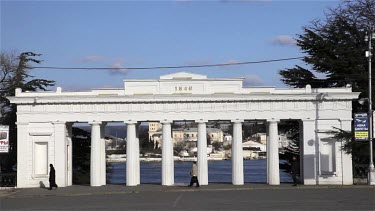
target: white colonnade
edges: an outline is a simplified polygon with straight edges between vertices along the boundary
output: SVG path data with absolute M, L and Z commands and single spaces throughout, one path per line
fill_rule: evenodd
M 140 167 L 138 129 L 138 123 L 156 121 L 163 123 L 163 150 L 162 185 L 173 185 L 173 146 L 170 129 L 172 121 L 187 120 L 195 120 L 198 124 L 198 160 L 199 178 L 201 185 L 208 185 L 208 176 L 206 123 L 210 120 L 232 120 L 233 127 L 232 172 L 232 183 L 236 185 L 244 184 L 243 162 L 241 158 L 242 150 L 241 145 L 242 139 L 241 120 L 266 120 L 268 137 L 267 150 L 267 183 L 271 185 L 280 185 L 278 149 L 278 120 L 291 119 L 300 121 L 301 170 L 303 183 L 309 185 L 318 184 L 353 185 L 351 156 L 342 152 L 340 147 L 345 141 L 329 137 L 328 133 L 333 127 L 351 131 L 352 111 L 352 101 L 358 98 L 360 92 L 352 92 L 351 86 L 336 88 L 313 88 L 309 85 L 303 88 L 291 89 L 268 87 L 243 87 L 243 78 L 229 78 L 215 79 L 196 73 L 179 72 L 161 76 L 157 79 L 135 79 L 125 80 L 123 89 L 97 89 L 81 92 L 63 91 L 59 86 L 55 92 L 30 92 L 17 88 L 14 96 L 8 97 L 11 103 L 17 105 L 17 187 L 39 187 L 41 182 L 48 184 L 48 164 L 54 164 L 56 171 L 56 181 L 60 187 L 72 185 L 72 141 L 71 124 L 77 122 L 90 122 L 92 135 L 90 170 L 91 177 L 90 182 L 92 186 L 106 185 L 105 176 L 104 130 L 106 122 L 127 122 L 127 156 L 126 185 L 131 186 L 140 185 Z
M 127 186 L 134 186 L 140 184 L 139 140 L 137 137 L 137 128 L 138 122 L 131 121 L 127 121 L 127 145 L 126 182 Z M 278 145 L 278 120 L 269 120 L 267 123 L 267 135 L 268 133 L 267 148 L 268 153 L 267 160 L 267 183 L 271 185 L 279 185 L 280 183 Z M 161 177 L 162 185 L 169 186 L 174 185 L 174 167 L 173 144 L 171 130 L 172 132 L 171 125 L 174 121 L 161 120 L 162 128 L 162 164 Z M 231 121 L 233 126 L 232 155 L 232 184 L 237 185 L 244 185 L 244 180 L 243 154 L 242 143 L 243 138 L 242 135 L 243 131 L 242 126 L 244 120 L 235 119 Z M 208 185 L 208 172 L 207 149 L 207 133 L 206 124 L 207 120 L 197 120 L 198 126 L 197 156 L 198 172 L 198 179 L 201 185 Z

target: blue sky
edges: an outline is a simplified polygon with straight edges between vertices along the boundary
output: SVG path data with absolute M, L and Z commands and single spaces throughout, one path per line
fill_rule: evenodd
M 138 2 L 116 1 L 82 1 L 78 2 L 68 1 L 1 1 L 1 52 L 15 52 L 31 51 L 42 54 L 43 66 L 76 67 L 135 67 L 192 65 L 264 60 L 303 56 L 299 49 L 291 39 L 304 32 L 302 27 L 308 25 L 310 21 L 324 17 L 324 13 L 330 7 L 337 7 L 339 1 L 200 1 L 148 1 Z M 254 85 L 284 87 L 277 72 L 281 69 L 304 64 L 299 60 L 281 62 L 224 67 L 166 70 L 124 70 L 120 71 L 102 70 L 70 70 L 36 69 L 31 71 L 32 75 L 41 78 L 55 80 L 57 85 L 66 90 L 86 90 L 92 88 L 115 87 L 123 87 L 123 79 L 148 78 L 157 78 L 161 75 L 182 71 L 204 74 L 211 78 L 220 77 L 246 77 L 246 85 Z

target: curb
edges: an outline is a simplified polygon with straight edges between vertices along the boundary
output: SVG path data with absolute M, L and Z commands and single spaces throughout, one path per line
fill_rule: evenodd
M 203 187 L 199 188 L 187 188 L 189 187 L 178 189 L 146 189 L 135 189 L 120 191 L 113 191 L 103 190 L 103 192 L 98 192 L 64 193 L 58 193 L 51 194 L 51 191 L 47 194 L 40 194 L 36 193 L 35 195 L 22 195 L 16 196 L 16 194 L 26 189 L 14 189 L 10 192 L 11 191 L 0 191 L 0 198 L 23 198 L 46 197 L 54 196 L 69 197 L 81 196 L 102 195 L 109 195 L 132 194 L 136 194 L 148 192 L 166 192 L 175 193 L 182 192 L 180 193 L 187 192 L 204 192 L 227 191 L 244 191 L 267 190 L 306 190 L 329 189 L 374 189 L 375 191 L 375 186 L 292 186 L 288 187 L 284 186 L 267 186 L 263 187 L 238 187 L 230 188 L 232 187 L 226 188 L 227 187 L 219 188 L 207 188 Z

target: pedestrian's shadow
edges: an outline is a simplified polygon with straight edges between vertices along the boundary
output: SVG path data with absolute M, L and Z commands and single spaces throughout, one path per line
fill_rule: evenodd
M 44 189 L 48 189 L 43 182 L 44 181 L 40 181 L 39 184 L 40 184 L 40 188 Z

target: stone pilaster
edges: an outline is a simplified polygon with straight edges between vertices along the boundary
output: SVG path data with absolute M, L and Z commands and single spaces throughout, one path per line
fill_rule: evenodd
M 67 177 L 68 177 L 67 181 L 67 186 L 71 186 L 73 184 L 72 180 L 73 176 L 73 149 L 72 136 L 73 134 L 72 129 L 73 123 L 66 123 L 67 133 L 67 139 L 68 147 L 67 145 L 68 154 L 67 152 L 68 156 L 67 170 L 68 172 Z
M 101 185 L 106 185 L 106 158 L 105 141 L 105 128 L 107 124 L 106 122 L 103 122 L 100 127 L 100 134 L 101 138 L 100 143 L 101 146 L 100 147 L 101 155 L 100 153 L 101 163 L 100 165 L 101 169 Z
M 56 174 L 56 183 L 61 187 L 66 187 L 68 184 L 68 145 L 67 134 L 67 130 L 65 122 L 53 122 L 54 128 L 54 142 L 55 150 L 54 148 L 55 156 L 54 167 L 57 173 Z
M 316 161 L 317 163 L 316 154 L 317 145 L 316 130 L 316 120 L 314 119 L 303 119 L 300 131 L 302 134 L 302 152 L 303 156 L 301 160 L 303 162 L 302 165 L 303 167 L 301 173 L 304 176 L 301 179 L 305 185 L 316 185 L 318 181 L 317 174 L 317 168 Z
M 350 154 L 345 153 L 344 151 L 340 149 L 341 156 L 342 162 L 339 162 L 337 163 L 343 165 L 341 166 L 342 172 L 340 172 L 342 176 L 342 184 L 345 185 L 353 185 L 353 172 L 352 159 L 352 155 Z M 351 131 L 352 127 L 352 120 L 350 119 L 341 120 L 341 125 L 342 125 L 341 129 L 347 131 Z M 342 146 L 348 141 L 346 140 L 336 140 L 342 144 Z M 337 159 L 337 154 L 336 157 Z
M 136 175 L 137 180 L 137 185 L 140 185 L 140 158 L 139 154 L 140 155 L 139 138 L 139 130 L 141 122 L 137 122 L 136 127 L 136 140 L 137 144 L 136 147 L 136 152 L 137 156 L 135 157 L 136 159 L 136 171 L 135 169 L 137 176 Z
M 23 187 L 27 187 L 28 178 L 32 177 L 29 175 L 27 165 L 27 161 L 29 156 L 33 156 L 27 152 L 32 150 L 27 148 L 28 145 L 27 142 L 30 141 L 29 138 L 28 129 L 29 123 L 23 122 L 17 122 L 17 152 L 17 187 L 21 188 Z

